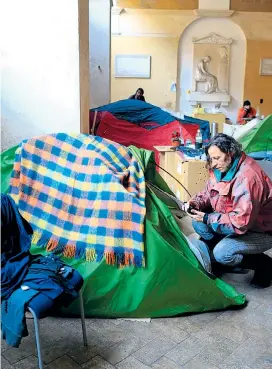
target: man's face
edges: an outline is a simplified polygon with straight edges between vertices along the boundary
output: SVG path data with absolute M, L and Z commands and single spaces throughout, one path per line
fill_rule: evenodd
M 245 105 L 244 108 L 244 110 L 250 110 L 251 106 L 249 105 Z
M 141 91 L 139 90 L 137 90 L 136 95 L 137 99 L 138 98 L 143 95 Z
M 210 157 L 212 170 L 213 169 L 217 169 L 221 172 L 223 173 L 227 171 L 229 168 L 231 164 L 231 156 L 228 154 L 223 153 L 217 146 L 211 146 L 208 151 Z

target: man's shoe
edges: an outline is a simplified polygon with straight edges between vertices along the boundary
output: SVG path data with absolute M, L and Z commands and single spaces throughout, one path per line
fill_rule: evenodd
M 223 274 L 228 273 L 235 273 L 235 271 L 236 267 L 232 266 L 228 266 L 217 262 L 213 262 L 212 265 L 212 272 L 216 277 L 220 278 Z
M 270 286 L 272 281 L 272 258 L 267 255 L 263 253 L 261 254 L 243 255 L 243 259 L 239 267 L 247 269 L 251 269 L 255 271 L 253 279 L 251 281 L 251 285 L 256 288 L 266 288 Z

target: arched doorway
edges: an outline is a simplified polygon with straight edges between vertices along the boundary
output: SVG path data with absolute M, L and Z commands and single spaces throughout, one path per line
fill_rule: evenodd
M 191 114 L 193 109 L 188 100 L 188 94 L 192 87 L 193 72 L 193 38 L 201 38 L 207 36 L 213 32 L 227 38 L 232 38 L 233 42 L 231 46 L 229 73 L 229 93 L 231 96 L 231 101 L 228 107 L 221 107 L 221 111 L 232 121 L 236 121 L 236 115 L 243 99 L 246 53 L 246 39 L 244 33 L 238 25 L 228 18 L 201 18 L 192 22 L 183 32 L 180 39 L 178 51 L 178 72 L 177 95 L 177 110 L 184 114 Z M 214 107 L 214 104 L 205 103 L 202 107 L 209 108 Z

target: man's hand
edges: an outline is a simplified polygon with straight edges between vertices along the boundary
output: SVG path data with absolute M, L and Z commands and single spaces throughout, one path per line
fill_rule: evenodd
M 189 202 L 185 202 L 184 204 L 183 202 L 182 210 L 186 212 L 188 212 L 189 206 L 190 206 Z
M 197 203 L 194 198 L 193 200 L 190 200 L 186 203 L 187 202 L 183 203 L 183 205 L 182 210 L 190 214 L 191 216 L 191 211 L 194 209 L 198 209 L 199 207 L 198 203 Z
M 203 222 L 203 220 L 205 213 L 200 211 L 198 211 L 194 209 L 191 210 L 192 214 L 188 213 L 190 217 L 197 221 L 198 222 Z
M 190 213 L 192 209 L 193 209 L 197 208 L 197 204 L 193 201 L 189 200 L 188 202 L 183 204 L 183 208 L 182 210 L 188 213 Z

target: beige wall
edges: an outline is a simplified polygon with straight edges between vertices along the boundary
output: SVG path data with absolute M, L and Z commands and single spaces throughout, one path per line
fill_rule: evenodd
M 272 12 L 267 13 L 263 12 L 245 13 L 247 12 L 235 12 L 230 19 L 234 22 L 240 26 L 244 33 L 246 38 L 252 40 L 272 40 Z
M 177 0 L 127 0 L 116 0 L 116 4 L 118 7 L 129 8 L 145 8 L 166 9 L 176 9 L 174 10 L 181 9 L 197 9 L 198 7 L 198 0 L 187 0 L 183 1 Z
M 255 108 L 259 105 L 262 114 L 266 115 L 272 113 L 272 76 L 259 76 L 260 59 L 265 57 L 272 58 L 272 41 L 248 40 L 247 43 L 247 59 L 245 75 L 244 94 L 244 99 L 249 99 Z M 264 100 L 262 106 L 259 102 L 262 97 Z
M 117 54 L 127 53 L 128 54 L 146 54 L 151 55 L 151 79 L 125 78 L 114 78 L 114 73 L 112 73 L 112 85 L 111 87 L 112 99 L 110 100 L 114 101 L 127 98 L 134 93 L 140 87 L 144 88 L 146 100 L 151 103 L 154 104 L 167 107 L 171 109 L 175 109 L 176 99 L 176 94 L 170 91 L 171 84 L 176 81 L 177 59 L 176 51 L 178 46 L 179 38 L 175 38 L 129 37 L 124 37 L 114 36 L 112 39 L 112 69 L 114 72 L 115 64 L 114 56 Z
M 150 10 L 126 10 L 126 13 L 119 15 L 118 28 L 113 30 L 115 32 L 112 36 L 112 74 L 111 101 L 115 101 L 133 94 L 138 87 L 143 87 L 147 101 L 158 106 L 165 107 L 175 110 L 176 102 L 176 93 L 170 91 L 171 84 L 177 81 L 178 61 L 178 47 L 180 35 L 186 27 L 195 17 L 193 11 L 182 11 L 183 16 L 178 15 L 181 12 L 172 11 Z M 114 78 L 114 60 L 116 54 L 130 54 L 146 54 L 151 55 L 151 79 Z
M 230 8 L 234 10 L 244 11 L 251 12 L 261 11 L 264 12 L 272 12 L 272 1 L 270 0 L 230 0 Z M 213 1 L 217 1 L 219 0 L 215 0 Z
M 195 13 L 190 10 L 178 11 L 164 10 L 139 10 L 127 9 L 119 16 L 118 29 L 114 30 L 115 34 L 112 35 L 112 61 L 117 53 L 124 54 L 130 53 L 141 54 L 146 54 L 155 55 L 152 59 L 151 80 L 115 78 L 112 72 L 112 80 L 111 101 L 115 101 L 128 95 L 134 92 L 135 88 L 142 85 L 146 90 L 147 100 L 162 107 L 167 107 L 170 100 L 173 105 L 176 99 L 175 93 L 170 92 L 171 83 L 178 80 L 180 66 L 178 64 L 178 41 L 188 25 L 197 20 Z M 246 81 L 251 70 L 252 58 L 258 59 L 271 53 L 271 42 L 266 43 L 266 49 L 259 47 L 258 55 L 255 55 L 254 47 L 250 41 L 255 40 L 257 46 L 257 42 L 272 41 L 272 13 L 266 12 L 261 13 L 243 12 L 235 12 L 229 19 L 240 27 L 247 41 L 248 50 L 246 59 L 243 61 L 246 71 Z M 264 102 L 264 106 L 266 113 L 269 113 L 269 106 L 265 104 L 270 99 L 270 95 L 267 89 L 267 81 L 272 77 L 265 77 L 259 78 L 255 71 L 254 74 L 258 79 L 259 83 L 253 87 L 248 87 L 251 83 L 244 81 L 245 89 L 241 95 L 239 103 L 242 103 L 244 98 L 253 99 L 254 101 L 261 91 Z M 224 28 L 219 33 L 224 36 Z M 209 18 L 212 26 L 213 18 Z M 272 105 L 270 105 L 270 112 L 272 112 Z
M 272 114 L 272 95 L 271 91 L 272 87 L 272 76 L 260 76 L 259 73 L 260 59 L 265 57 L 272 58 L 272 13 L 251 13 L 237 12 L 232 17 L 233 21 L 239 25 L 244 32 L 247 42 L 247 51 L 245 63 L 245 74 L 243 99 L 249 99 L 255 107 L 259 104 L 262 114 Z M 262 97 L 264 99 L 264 103 L 260 106 L 259 102 Z
M 149 34 L 155 37 L 159 35 L 175 35 L 180 36 L 186 26 L 195 19 L 197 18 L 193 10 L 189 10 L 180 11 L 166 10 L 154 10 L 148 9 L 142 10 L 130 9 L 126 9 L 119 17 L 119 33 L 122 35 L 132 34 L 143 35 L 147 35 Z
M 272 12 L 272 0 L 198 0 L 156 0 L 116 0 L 116 6 L 127 8 L 135 8 L 172 9 L 176 10 L 195 9 L 201 8 L 216 9 L 227 9 L 230 5 L 230 9 L 241 11 L 254 12 L 258 11 L 265 12 Z

